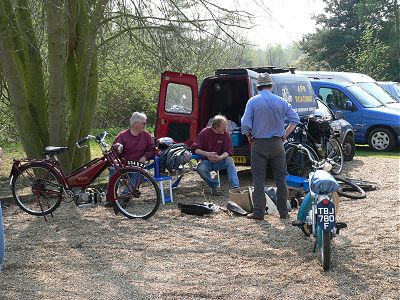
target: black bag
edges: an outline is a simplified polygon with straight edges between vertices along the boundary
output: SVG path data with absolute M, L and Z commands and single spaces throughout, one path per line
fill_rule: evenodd
M 165 173 L 166 168 L 170 173 L 174 170 L 179 170 L 179 168 L 190 161 L 192 153 L 191 154 L 190 149 L 185 143 L 178 143 L 170 146 L 162 151 L 160 155 L 160 172 Z
M 319 142 L 322 136 L 326 136 L 329 137 L 331 133 L 331 128 L 328 120 L 327 120 L 320 118 L 309 118 L 308 123 L 308 133 L 314 138 L 316 142 Z
M 202 216 L 206 214 L 209 214 L 213 212 L 213 209 L 210 208 L 209 205 L 203 204 L 188 204 L 178 203 L 178 207 L 181 211 L 183 213 L 194 215 Z

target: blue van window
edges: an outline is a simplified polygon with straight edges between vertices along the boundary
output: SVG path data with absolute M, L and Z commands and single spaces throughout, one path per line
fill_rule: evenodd
M 169 83 L 167 87 L 166 100 L 165 107 L 165 111 L 171 113 L 187 114 L 191 114 L 193 105 L 193 100 L 192 91 L 190 87 L 185 85 L 172 83 Z
M 383 104 L 378 100 L 360 87 L 354 85 L 352 86 L 347 87 L 347 89 L 359 102 L 363 107 L 368 108 L 374 108 L 383 106 Z
M 347 110 L 346 107 L 346 102 L 350 100 L 349 99 L 343 92 L 337 89 L 333 88 L 320 88 L 318 92 L 318 93 L 321 97 L 322 100 L 329 108 L 334 109 Z

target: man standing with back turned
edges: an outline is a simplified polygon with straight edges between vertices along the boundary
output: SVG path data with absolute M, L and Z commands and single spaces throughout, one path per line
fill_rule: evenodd
M 247 216 L 249 219 L 262 220 L 264 219 L 266 204 L 264 189 L 267 167 L 270 162 L 277 188 L 277 207 L 281 219 L 288 219 L 288 214 L 287 203 L 288 192 L 285 180 L 287 169 L 284 147 L 284 142 L 287 137 L 294 129 L 299 122 L 299 118 L 297 114 L 286 100 L 272 93 L 273 83 L 269 73 L 261 73 L 257 80 L 257 88 L 259 94 L 251 98 L 247 103 L 244 114 L 241 120 L 241 125 L 242 133 L 245 134 L 252 143 L 251 154 L 251 170 L 253 179 L 254 191 L 253 196 L 254 208 L 253 213 Z M 284 120 L 289 121 L 289 126 L 285 129 Z

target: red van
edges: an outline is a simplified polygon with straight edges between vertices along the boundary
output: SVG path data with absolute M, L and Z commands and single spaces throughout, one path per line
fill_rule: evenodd
M 167 71 L 162 74 L 155 133 L 156 138 L 169 136 L 177 142 L 183 142 L 190 146 L 198 133 L 206 126 L 211 118 L 219 113 L 225 115 L 231 124 L 235 124 L 237 128 L 233 128 L 232 140 L 234 145 L 234 160 L 236 164 L 250 164 L 250 150 L 247 140 L 240 132 L 240 121 L 245 109 L 246 104 L 249 98 L 257 94 L 256 84 L 259 73 L 269 72 L 274 83 L 273 92 L 289 101 L 300 117 L 310 115 L 317 107 L 317 101 L 309 80 L 304 75 L 294 75 L 286 69 L 279 69 L 272 67 L 267 68 L 233 69 L 220 69 L 216 71 L 214 76 L 208 77 L 203 80 L 199 91 L 197 78 L 193 75 Z

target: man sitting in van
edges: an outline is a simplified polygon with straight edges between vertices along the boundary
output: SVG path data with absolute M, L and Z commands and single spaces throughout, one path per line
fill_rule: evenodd
M 239 181 L 235 165 L 232 158 L 233 152 L 233 147 L 230 135 L 227 131 L 227 120 L 225 116 L 220 115 L 216 115 L 213 120 L 211 126 L 203 129 L 198 135 L 192 146 L 195 150 L 195 154 L 196 154 L 206 157 L 201 161 L 197 167 L 197 171 L 203 180 L 210 186 L 212 195 L 217 196 L 221 196 L 221 191 L 217 180 L 212 179 L 210 172 L 225 169 L 227 169 L 227 174 L 231 188 L 239 187 Z

